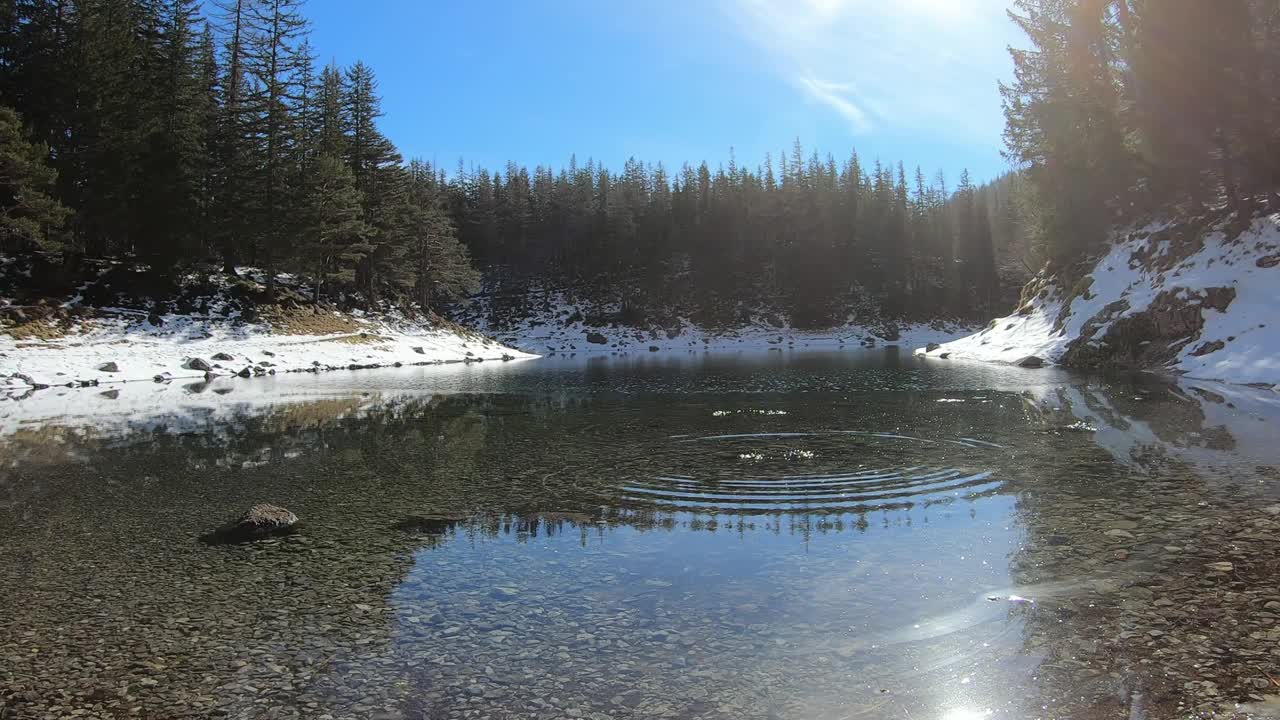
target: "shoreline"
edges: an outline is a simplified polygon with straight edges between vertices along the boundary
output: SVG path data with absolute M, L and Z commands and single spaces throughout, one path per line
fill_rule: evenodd
M 555 334 L 535 327 L 496 333 L 503 341 L 463 327 L 429 326 L 402 320 L 343 318 L 358 323 L 355 331 L 320 335 L 275 333 L 271 327 L 181 316 L 166 316 L 153 326 L 152 321 L 100 323 L 46 339 L 19 339 L 0 333 L 0 388 L 11 394 L 54 388 L 98 388 L 130 383 L 212 380 L 221 377 L 259 377 L 283 374 L 531 360 L 546 356 L 659 355 L 745 351 L 862 350 L 895 346 L 907 349 L 962 337 L 975 328 L 960 326 L 902 325 L 889 339 L 855 324 L 815 332 L 757 326 L 712 333 L 693 328 L 672 337 L 645 337 L 645 331 L 631 327 L 559 329 Z
M 10 393 L 54 388 L 93 388 L 131 383 L 261 377 L 283 374 L 533 359 L 538 356 L 499 344 L 489 338 L 440 326 L 434 327 L 409 323 L 362 323 L 355 331 L 320 335 L 272 333 L 267 326 L 168 318 L 160 326 L 147 322 L 127 328 L 116 324 L 48 339 L 19 339 L 0 334 L 0 387 Z

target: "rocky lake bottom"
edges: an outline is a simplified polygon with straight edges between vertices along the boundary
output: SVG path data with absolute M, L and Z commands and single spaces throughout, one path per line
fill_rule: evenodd
M 205 383 L 127 385 L 110 397 L 93 390 L 50 390 L 0 401 L 0 720 L 23 718 L 938 718 L 1280 718 L 1280 396 L 1252 389 L 1146 376 L 1102 376 L 923 360 L 890 350 L 843 353 L 775 353 L 570 359 Z M 243 543 L 212 542 L 210 532 L 259 502 L 280 505 L 302 519 L 291 533 Z

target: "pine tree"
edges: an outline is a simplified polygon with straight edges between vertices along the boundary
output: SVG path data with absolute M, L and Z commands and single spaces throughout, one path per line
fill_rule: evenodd
M 260 4 L 250 9 L 247 20 L 252 32 L 245 57 L 245 68 L 254 81 L 254 125 L 258 146 L 258 186 L 261 190 L 262 212 L 257 217 L 255 254 L 266 270 L 268 298 L 274 293 L 277 264 L 292 253 L 289 209 L 297 199 L 296 173 L 293 163 L 297 156 L 293 141 L 295 103 L 301 94 L 302 71 L 311 63 L 305 44 L 307 22 L 300 12 L 301 0 L 261 0 Z
M 301 231 L 307 242 L 296 244 L 294 259 L 297 265 L 314 278 L 314 301 L 319 307 L 331 280 L 347 283 L 355 282 L 357 267 L 370 250 L 367 239 L 372 232 L 363 219 L 362 196 L 356 188 L 353 175 L 341 158 L 323 154 L 316 158 L 303 195 Z
M 401 157 L 393 145 L 377 128 L 377 119 L 382 116 L 381 104 L 373 71 L 365 64 L 358 62 L 346 71 L 342 108 L 348 163 L 354 176 L 356 187 L 364 196 L 364 218 L 373 230 L 370 252 L 361 266 L 360 281 L 370 302 L 376 302 L 380 296 L 379 286 L 384 280 L 402 286 L 407 279 L 401 261 L 407 251 L 405 247 L 406 234 L 396 225 L 404 223 L 404 175 Z
M 330 65 L 325 67 L 322 73 L 316 101 L 317 111 L 315 118 L 317 125 L 314 132 L 316 139 L 316 151 L 318 155 L 327 155 L 331 157 L 345 157 L 347 153 L 345 136 L 343 129 L 343 91 L 341 70 L 335 66 Z
M 8 252 L 20 252 L 35 247 L 54 250 L 61 245 L 57 232 L 70 212 L 51 195 L 55 189 L 56 172 L 46 164 L 49 148 L 27 140 L 22 123 L 17 113 L 9 107 L 0 106 L 0 248 Z
M 255 149 L 252 134 L 253 109 L 248 101 L 250 95 L 246 58 L 251 34 L 249 19 L 260 0 L 214 0 L 213 6 L 218 13 L 217 22 L 220 32 L 226 39 L 223 56 L 216 138 L 211 149 L 211 233 L 221 256 L 224 272 L 234 273 L 236 264 L 249 252 L 259 193 L 254 186 L 254 163 Z
M 413 298 L 423 306 L 464 296 L 479 287 L 480 275 L 471 263 L 464 246 L 458 241 L 452 223 L 439 205 L 439 197 L 433 192 L 431 175 L 419 161 L 409 167 L 407 198 L 402 224 L 413 261 Z
M 1083 255 L 1104 241 L 1110 222 L 1109 208 L 1131 185 L 1134 165 L 1119 117 L 1123 72 L 1113 51 L 1115 27 L 1106 21 L 1111 16 L 1101 11 L 1106 3 L 1078 0 L 1018 0 L 1009 15 L 1031 40 L 1030 49 L 1010 49 L 1014 64 L 1014 83 L 1001 86 L 1007 123 L 1005 137 L 1010 159 L 1025 165 L 1044 207 L 1039 219 L 1046 223 L 1042 236 L 1053 239 L 1047 254 L 1064 264 Z
M 200 142 L 204 151 L 198 161 L 199 181 L 197 230 L 200 242 L 200 259 L 206 259 L 213 256 L 216 249 L 214 232 L 212 227 L 216 220 L 216 200 L 219 187 L 221 169 L 216 161 L 220 131 L 221 110 L 218 103 L 220 76 L 215 40 L 210 25 L 206 20 L 203 27 L 196 60 L 198 68 L 198 95 L 196 111 Z
M 138 160 L 141 173 L 134 249 L 140 257 L 146 259 L 154 270 L 164 272 L 181 262 L 190 260 L 198 247 L 203 164 L 206 153 L 203 119 L 205 97 L 198 57 L 198 45 L 193 29 L 197 10 L 195 0 L 167 0 L 161 10 L 159 34 L 154 62 L 152 105 L 146 112 L 147 122 Z

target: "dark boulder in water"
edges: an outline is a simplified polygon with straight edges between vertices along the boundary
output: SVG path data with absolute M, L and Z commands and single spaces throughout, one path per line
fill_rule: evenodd
M 229 544 L 249 542 L 273 536 L 288 534 L 296 531 L 299 526 L 299 519 L 294 513 L 283 507 L 262 503 L 252 507 L 238 519 L 207 535 L 202 539 L 208 544 Z
M 1044 367 L 1045 363 L 1043 359 L 1033 355 L 1029 355 L 1016 361 L 1015 365 L 1026 368 L 1039 368 Z

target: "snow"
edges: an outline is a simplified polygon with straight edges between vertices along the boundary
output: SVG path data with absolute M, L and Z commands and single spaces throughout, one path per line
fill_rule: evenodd
M 645 328 L 616 324 L 608 326 L 587 325 L 582 317 L 589 315 L 587 304 L 577 303 L 561 291 L 548 294 L 543 308 L 509 326 L 491 323 L 486 300 L 473 302 L 459 317 L 462 322 L 511 346 L 542 355 L 607 353 L 616 354 L 641 352 L 672 353 L 809 349 L 852 349 L 875 346 L 913 346 L 953 340 L 970 332 L 973 328 L 954 322 L 893 324 L 899 335 L 892 340 L 885 323 L 863 325 L 853 321 L 831 328 L 819 330 L 797 329 L 772 316 L 758 315 L 743 327 L 728 329 L 706 328 L 686 318 L 680 318 L 669 328 Z M 605 307 L 606 311 L 617 311 L 617 307 Z M 596 335 L 594 344 L 589 338 Z
M 1181 260 L 1173 256 L 1170 241 L 1152 241 L 1150 235 L 1170 226 L 1166 223 L 1148 225 L 1113 244 L 1092 270 L 1088 289 L 1071 297 L 1063 313 L 1066 292 L 1047 278 L 1037 279 L 1043 289 L 1018 313 L 992 321 L 986 329 L 931 350 L 917 349 L 915 353 L 935 358 L 947 353 L 949 359 L 1012 363 L 1031 354 L 1056 363 L 1077 339 L 1095 344 L 1103 342 L 1108 329 L 1116 320 L 1146 311 L 1163 292 L 1170 291 L 1193 303 L 1205 288 L 1233 288 L 1236 296 L 1224 312 L 1202 307 L 1205 324 L 1198 337 L 1183 339 L 1169 370 L 1189 377 L 1243 384 L 1280 385 L 1280 325 L 1271 324 L 1269 315 L 1280 305 L 1280 267 L 1263 260 L 1280 252 L 1280 214 L 1257 219 L 1242 235 L 1230 240 L 1220 226 L 1208 232 L 1197 250 Z M 1197 348 L 1221 340 L 1223 349 L 1195 355 Z M 1117 310 L 1113 305 L 1122 301 L 1128 305 Z
M 230 376 L 249 368 L 252 373 L 281 373 L 343 368 L 522 359 L 535 357 L 476 334 L 463 333 L 446 327 L 435 327 L 394 316 L 359 320 L 357 332 L 320 335 L 275 334 L 264 324 L 237 323 L 190 315 L 166 315 L 159 326 L 137 317 L 140 313 L 120 310 L 76 329 L 60 338 L 21 340 L 0 333 L 0 386 L 14 389 L 95 382 L 102 384 L 133 381 L 204 379 L 204 371 L 185 368 L 188 359 L 199 358 L 213 366 L 215 374 Z M 98 368 L 113 361 L 120 371 L 106 372 Z M 234 359 L 220 362 L 212 357 L 222 352 Z
M 290 273 L 277 273 L 275 280 L 281 303 L 270 308 L 275 323 L 248 317 L 249 310 L 265 310 L 246 298 L 245 282 L 264 288 L 268 277 L 261 269 L 241 266 L 233 276 L 193 271 L 178 279 L 184 292 L 158 306 L 130 285 L 129 273 L 144 269 L 121 261 L 98 261 L 79 287 L 64 299 L 44 298 L 39 302 L 64 310 L 56 320 L 40 321 L 39 305 L 19 305 L 13 297 L 0 296 L 0 311 L 12 307 L 23 313 L 35 331 L 12 334 L 0 330 L 0 388 L 19 395 L 34 389 L 91 385 L 103 386 L 140 381 L 161 383 L 192 379 L 205 380 L 208 365 L 213 376 L 259 376 L 328 370 L 518 360 L 535 357 L 423 312 L 407 314 L 404 308 L 385 303 L 376 312 L 325 310 L 316 313 L 311 303 L 311 289 Z M 18 258 L 0 258 L 0 282 L 31 272 Z M 88 306 L 85 296 L 110 297 L 105 306 Z M 159 315 L 141 309 L 154 306 Z

